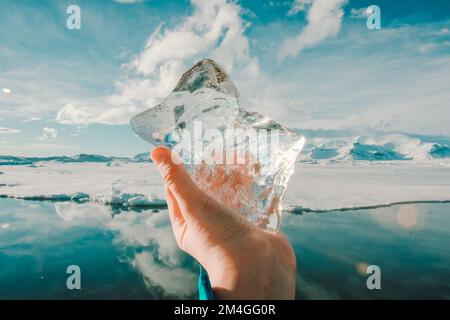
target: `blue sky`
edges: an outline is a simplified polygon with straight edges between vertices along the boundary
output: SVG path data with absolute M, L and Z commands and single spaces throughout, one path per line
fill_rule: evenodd
M 308 129 L 352 130 L 357 132 L 394 130 L 429 135 L 450 135 L 450 1 L 281 0 L 277 1 L 258 0 L 232 1 L 223 0 L 163 1 L 104 0 L 74 1 L 25 1 L 0 0 L 0 154 L 29 155 L 54 155 L 88 153 L 131 156 L 149 149 L 148 145 L 133 134 L 127 123 L 132 115 L 157 103 L 169 93 L 183 71 L 201 58 L 212 57 L 225 67 L 241 91 L 241 104 L 248 109 L 261 112 L 290 127 Z M 382 30 L 367 30 L 363 9 L 373 4 L 381 8 Z M 81 8 L 81 30 L 66 29 L 66 8 L 73 3 Z

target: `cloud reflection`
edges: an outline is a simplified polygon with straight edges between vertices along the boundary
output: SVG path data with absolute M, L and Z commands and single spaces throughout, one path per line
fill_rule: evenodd
M 119 214 L 107 206 L 89 203 L 79 204 L 68 202 L 54 204 L 57 215 L 66 222 L 76 225 L 80 224 L 105 228 L 115 233 L 113 243 L 122 249 L 121 253 L 125 256 L 120 258 L 139 271 L 150 290 L 154 291 L 155 287 L 161 288 L 165 296 L 188 297 L 194 295 L 196 282 L 196 275 L 192 269 L 192 260 L 179 249 L 173 236 L 169 218 L 166 212 L 152 212 L 152 210 L 145 210 L 141 212 L 130 211 Z
M 396 212 L 396 216 L 398 224 L 405 228 L 410 228 L 416 225 L 417 223 L 418 214 L 416 206 L 412 205 L 404 205 L 399 207 L 398 211 Z

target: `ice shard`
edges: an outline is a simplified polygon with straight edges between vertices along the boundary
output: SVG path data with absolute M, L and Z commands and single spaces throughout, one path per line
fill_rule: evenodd
M 252 222 L 263 228 L 275 230 L 279 227 L 281 214 L 281 201 L 289 179 L 293 172 L 296 157 L 303 147 L 305 141 L 303 137 L 273 121 L 268 117 L 255 112 L 249 112 L 239 106 L 239 92 L 227 73 L 213 60 L 206 59 L 199 62 L 184 74 L 170 95 L 158 105 L 131 118 L 131 126 L 137 135 L 154 145 L 165 145 L 177 152 L 194 181 L 202 190 L 221 203 L 235 210 Z

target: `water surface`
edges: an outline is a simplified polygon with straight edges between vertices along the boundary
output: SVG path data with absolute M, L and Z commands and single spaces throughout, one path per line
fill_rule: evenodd
M 178 249 L 172 235 L 166 210 L 154 210 L 124 211 L 97 204 L 79 204 L 68 202 L 43 202 L 6 199 L 0 199 L 0 299 L 137 299 L 196 298 L 196 284 L 197 266 L 194 260 Z M 428 203 L 399 205 L 390 207 L 342 212 L 309 213 L 300 215 L 284 214 L 282 222 L 282 229 L 291 241 L 296 252 L 298 268 L 297 281 L 297 299 L 384 299 L 429 298 L 450 299 L 450 203 Z M 381 270 L 381 290 L 369 290 L 366 285 L 368 265 L 378 265 Z M 81 290 L 68 290 L 66 268 L 70 265 L 78 265 L 81 270 Z

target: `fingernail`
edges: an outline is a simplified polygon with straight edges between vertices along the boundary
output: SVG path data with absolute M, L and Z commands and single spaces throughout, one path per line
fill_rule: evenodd
M 168 149 L 167 149 L 164 147 L 157 147 L 153 149 L 150 154 L 151 159 L 156 163 L 158 163 L 166 161 L 168 156 Z

